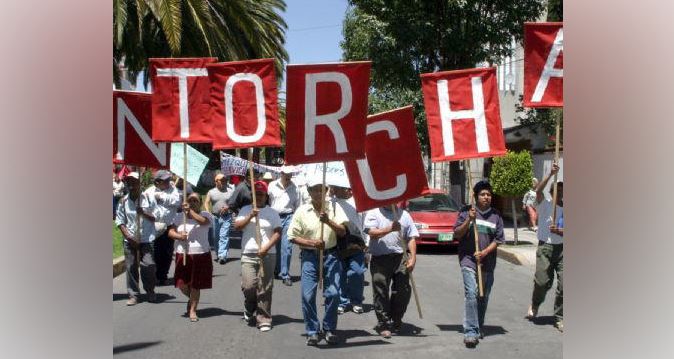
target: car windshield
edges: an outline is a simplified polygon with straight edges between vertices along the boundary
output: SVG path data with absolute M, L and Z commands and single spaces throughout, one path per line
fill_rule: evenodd
M 445 194 L 439 193 L 432 193 L 434 194 L 429 194 L 422 197 L 418 197 L 408 201 L 408 211 L 429 211 L 433 212 L 438 211 L 448 212 L 453 211 L 458 211 L 458 207 L 454 201 L 450 197 Z

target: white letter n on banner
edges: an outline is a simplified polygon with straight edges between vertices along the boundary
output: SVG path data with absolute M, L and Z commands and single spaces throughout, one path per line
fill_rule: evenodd
M 265 99 L 264 97 L 262 79 L 256 74 L 252 73 L 238 73 L 229 77 L 225 85 L 224 95 L 225 99 L 225 109 L 226 131 L 229 138 L 236 142 L 243 143 L 250 143 L 255 142 L 261 139 L 265 132 L 266 128 Z M 233 108 L 233 89 L 235 84 L 240 81 L 247 81 L 252 83 L 255 88 L 255 96 L 257 120 L 257 125 L 256 132 L 252 135 L 239 135 L 235 130 Z
M 125 120 L 128 120 L 130 124 L 134 129 L 142 141 L 162 166 L 166 166 L 166 143 L 161 143 L 155 144 L 146 131 L 145 131 L 136 117 L 121 98 L 117 98 L 117 147 L 116 160 L 124 160 L 125 156 Z
M 365 189 L 369 197 L 375 200 L 381 201 L 401 196 L 407 190 L 407 179 L 405 174 L 397 175 L 396 178 L 396 184 L 393 188 L 381 191 L 376 188 L 367 158 L 356 160 L 363 183 Z M 366 136 L 378 131 L 386 131 L 392 140 L 400 137 L 397 128 L 393 122 L 386 120 L 371 123 L 367 125 Z
M 345 136 L 339 121 L 351 111 L 352 103 L 352 94 L 350 82 L 348 77 L 342 73 L 336 72 L 326 72 L 322 73 L 314 73 L 306 74 L 305 85 L 305 156 L 315 155 L 315 130 L 318 125 L 327 125 L 335 139 L 337 153 L 344 153 L 348 152 Z M 317 115 L 316 100 L 317 84 L 320 82 L 333 82 L 339 85 L 341 92 L 341 104 L 339 110 L 329 114 Z
M 448 84 L 448 80 L 438 80 L 437 85 L 443 142 L 445 156 L 452 156 L 455 154 L 454 139 L 452 128 L 452 121 L 462 119 L 474 119 L 477 145 L 477 151 L 481 153 L 490 151 L 487 130 L 482 82 L 480 77 L 471 77 L 473 106 L 473 110 L 467 110 L 453 111 L 450 106 Z
M 207 70 L 204 68 L 159 68 L 157 71 L 157 76 L 172 77 L 178 77 L 179 85 L 179 106 L 180 128 L 180 137 L 183 138 L 188 139 L 190 134 L 189 127 L 189 110 L 187 77 L 193 77 L 208 76 Z
M 563 77 L 563 69 L 558 69 L 554 68 L 556 62 L 559 55 L 563 50 L 563 28 L 560 28 L 556 35 L 551 49 L 534 92 L 531 99 L 531 102 L 541 102 L 549 81 L 551 77 Z

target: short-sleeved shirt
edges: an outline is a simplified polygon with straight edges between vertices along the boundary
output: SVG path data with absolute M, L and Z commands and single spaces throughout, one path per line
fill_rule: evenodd
M 287 232 L 288 239 L 301 238 L 312 240 L 319 239 L 321 223 L 319 219 L 319 212 L 315 209 L 311 203 L 302 205 L 296 211 Z M 324 205 L 325 211 L 333 222 L 348 226 L 349 221 L 341 206 L 332 206 L 327 201 Z M 337 238 L 335 233 L 329 225 L 325 224 L 323 232 L 323 239 L 326 249 L 331 249 L 337 245 Z
M 563 237 L 550 231 L 549 226 L 552 225 L 552 203 L 551 199 L 546 198 L 538 204 L 536 208 L 538 215 L 538 227 L 537 236 L 538 240 L 550 244 L 563 244 Z M 556 222 L 557 227 L 563 228 L 563 207 L 557 206 L 556 219 L 555 224 Z
M 363 239 L 365 238 L 365 234 L 363 233 L 363 229 L 362 216 L 357 212 L 353 203 L 349 200 L 342 199 L 334 197 L 330 200 L 331 207 L 333 205 L 339 205 L 342 209 L 346 215 L 349 221 L 347 228 L 350 234 L 357 236 Z
M 281 220 L 277 212 L 268 206 L 261 208 L 260 207 L 258 216 L 260 220 L 260 243 L 264 244 L 270 241 L 275 229 L 283 227 L 282 226 Z M 242 253 L 247 254 L 257 254 L 259 249 L 255 239 L 256 223 L 256 219 L 254 216 L 249 223 L 244 228 L 242 232 L 242 237 L 241 241 L 242 245 Z M 247 205 L 242 208 L 235 220 L 237 221 L 242 220 L 252 212 L 252 205 Z M 276 253 L 275 246 L 272 246 L 268 253 Z
M 369 242 L 369 253 L 373 256 L 392 254 L 403 254 L 403 249 L 400 240 L 400 233 L 402 232 L 404 240 L 408 243 L 413 238 L 419 237 L 419 233 L 411 217 L 407 211 L 402 210 L 399 221 L 401 227 L 401 231 L 395 231 L 390 233 L 375 240 L 371 238 Z M 385 207 L 383 208 L 376 208 L 369 211 L 365 214 L 364 223 L 365 232 L 371 229 L 381 229 L 391 226 L 395 218 L 392 210 Z
M 271 207 L 280 214 L 291 214 L 300 206 L 300 198 L 297 186 L 291 180 L 286 188 L 283 187 L 281 179 L 272 181 L 269 185 L 268 195 Z
M 137 233 L 137 225 L 136 227 L 137 216 L 136 207 L 138 199 L 134 202 L 127 193 L 120 201 L 117 208 L 115 222 L 117 226 L 124 225 L 132 236 L 136 239 Z M 149 243 L 154 241 L 156 237 L 156 232 L 154 223 L 148 220 L 143 217 L 139 220 L 141 228 L 140 235 L 140 243 Z
M 211 213 L 215 215 L 219 215 L 222 208 L 227 205 L 227 202 L 230 198 L 233 192 L 233 188 L 226 188 L 225 190 L 221 190 L 215 187 L 208 191 L 207 195 L 210 200 Z
M 209 220 L 209 224 L 203 225 L 198 224 L 194 219 L 188 217 L 185 226 L 183 226 L 183 216 L 175 216 L 173 223 L 178 233 L 182 233 L 186 229 L 188 233 L 188 244 L 189 242 L 188 254 L 198 254 L 207 253 L 210 251 L 210 247 L 208 237 L 209 233 L 209 229 L 213 222 L 213 217 L 208 211 L 201 211 L 199 214 Z M 184 241 L 176 241 L 174 243 L 174 248 L 176 253 L 184 253 L 184 248 L 187 243 Z
M 524 195 L 523 200 L 523 205 L 526 206 L 535 206 L 536 204 L 536 193 L 534 190 L 530 190 Z
M 478 232 L 478 240 L 481 251 L 494 242 L 501 244 L 505 242 L 502 218 L 496 209 L 491 208 L 484 212 L 476 211 L 476 221 Z M 474 254 L 476 250 L 475 247 L 475 242 L 473 224 L 471 223 L 466 234 L 463 238 L 459 238 L 459 243 L 458 250 L 460 266 L 477 270 L 476 261 Z M 483 271 L 492 272 L 494 271 L 496 264 L 497 251 L 493 251 L 481 260 Z M 467 220 L 470 206 L 465 206 L 460 212 L 454 227 L 457 228 Z

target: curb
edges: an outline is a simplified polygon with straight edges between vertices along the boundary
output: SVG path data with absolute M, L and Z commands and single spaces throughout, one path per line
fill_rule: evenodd
M 497 257 L 507 261 L 516 265 L 526 265 L 528 262 L 524 256 L 520 254 L 512 252 L 508 250 L 501 247 L 497 247 Z
M 120 256 L 120 257 L 113 259 L 113 278 L 125 272 L 125 258 L 124 256 Z

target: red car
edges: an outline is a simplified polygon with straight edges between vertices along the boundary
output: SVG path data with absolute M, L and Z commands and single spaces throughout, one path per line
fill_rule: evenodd
M 404 205 L 414 221 L 420 235 L 417 244 L 450 245 L 458 246 L 458 240 L 453 239 L 454 227 L 459 211 L 459 206 L 445 193 L 441 190 L 437 189 L 430 189 L 422 196 L 406 201 Z

